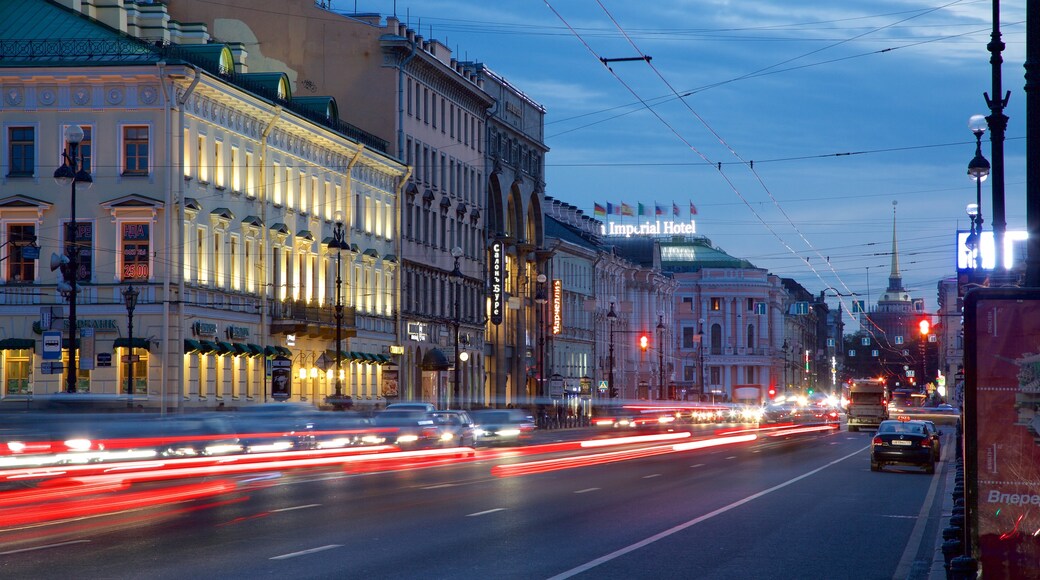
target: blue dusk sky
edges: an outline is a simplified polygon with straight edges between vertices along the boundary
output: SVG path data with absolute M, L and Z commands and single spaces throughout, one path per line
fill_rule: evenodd
M 546 108 L 546 194 L 575 205 L 592 216 L 595 203 L 663 205 L 671 217 L 673 202 L 687 221 L 691 202 L 696 208 L 696 230 L 723 250 L 783 277 L 793 278 L 815 294 L 831 286 L 874 303 L 886 287 L 891 263 L 893 201 L 897 212 L 899 264 L 905 287 L 935 311 L 938 280 L 955 275 L 956 231 L 970 228 L 964 208 L 976 198 L 976 185 L 966 174 L 976 146 L 967 121 L 974 114 L 990 114 L 982 93 L 993 91 L 988 43 L 993 29 L 991 1 L 862 0 L 824 1 L 784 0 L 651 0 L 643 2 L 608 0 L 421 0 L 335 0 L 335 11 L 392 14 L 452 49 L 457 59 L 482 62 Z M 1025 229 L 1025 3 L 1004 1 L 1001 12 L 1003 90 L 1011 92 L 1005 148 L 1006 218 L 1009 229 Z M 990 180 L 981 187 L 984 228 L 992 227 Z M 642 56 L 651 59 L 603 63 L 599 60 Z M 991 158 L 988 132 L 983 139 L 983 155 Z

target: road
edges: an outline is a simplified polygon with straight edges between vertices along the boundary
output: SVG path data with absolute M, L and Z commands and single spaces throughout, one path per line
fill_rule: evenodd
M 602 450 L 568 451 L 530 457 L 483 453 L 476 460 L 424 468 L 360 473 L 328 468 L 238 475 L 234 492 L 210 498 L 0 532 L 0 570 L 5 578 L 419 578 L 880 578 L 907 577 L 918 558 L 931 558 L 940 520 L 934 483 L 945 473 L 946 460 L 934 477 L 912 468 L 869 472 L 868 449 L 871 433 L 832 432 L 787 438 L 764 438 L 750 442 L 525 475 L 510 475 L 497 466 L 607 452 Z

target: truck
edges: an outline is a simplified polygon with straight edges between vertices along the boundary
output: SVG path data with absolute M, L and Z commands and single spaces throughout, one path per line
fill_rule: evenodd
M 853 379 L 848 386 L 847 426 L 850 432 L 856 432 L 861 427 L 876 428 L 883 421 L 889 418 L 888 407 L 888 392 L 884 381 L 880 379 Z

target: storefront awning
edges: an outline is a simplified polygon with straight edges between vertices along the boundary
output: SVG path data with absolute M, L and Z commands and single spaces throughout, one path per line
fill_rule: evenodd
M 150 350 L 151 343 L 145 338 L 140 338 L 134 337 L 132 346 L 136 349 L 141 349 Z M 131 345 L 129 338 L 120 337 L 114 340 L 113 344 L 113 348 L 129 348 Z
M 219 348 L 215 342 L 206 340 L 201 340 L 203 341 L 199 341 L 200 345 L 199 352 L 203 354 L 210 354 L 219 352 Z
M 8 338 L 0 340 L 0 350 L 14 350 L 35 349 L 35 339 L 14 338 Z
M 236 351 L 233 345 L 228 342 L 222 341 L 216 343 L 218 354 L 234 354 Z
M 292 358 L 292 351 L 286 347 L 280 346 L 276 346 L 277 351 L 279 356 L 288 357 Z
M 247 343 L 247 348 L 249 348 L 251 352 L 251 356 L 257 356 L 262 355 L 266 352 L 262 346 L 252 343 Z
M 201 351 L 202 347 L 199 341 L 192 339 L 184 339 L 184 354 L 190 354 Z
M 244 355 L 249 356 L 253 353 L 245 343 L 231 343 L 234 348 L 236 356 L 240 356 Z

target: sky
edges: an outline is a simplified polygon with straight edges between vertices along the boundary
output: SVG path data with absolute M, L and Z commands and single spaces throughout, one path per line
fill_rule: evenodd
M 965 207 L 976 200 L 976 184 L 966 175 L 976 140 L 967 123 L 972 114 L 990 114 L 983 92 L 992 94 L 992 70 L 988 48 L 993 26 L 991 1 L 917 0 L 647 0 L 493 0 L 333 0 L 335 11 L 392 14 L 452 49 L 456 58 L 484 63 L 546 108 L 546 194 L 592 213 L 596 203 L 679 206 L 684 221 L 694 203 L 697 230 L 719 248 L 782 277 L 793 278 L 811 292 L 854 294 L 873 305 L 887 286 L 891 265 L 893 210 L 896 214 L 900 274 L 912 296 L 924 298 L 929 313 L 937 308 L 937 282 L 956 273 L 956 231 L 970 229 Z M 1005 199 L 1008 230 L 1025 229 L 1025 3 L 1005 1 L 1001 5 L 1002 89 L 1010 92 L 1005 149 Z M 990 180 L 981 185 L 984 228 L 992 227 Z M 600 59 L 643 57 L 650 59 L 604 63 Z M 991 159 L 988 131 L 983 138 L 983 154 Z

